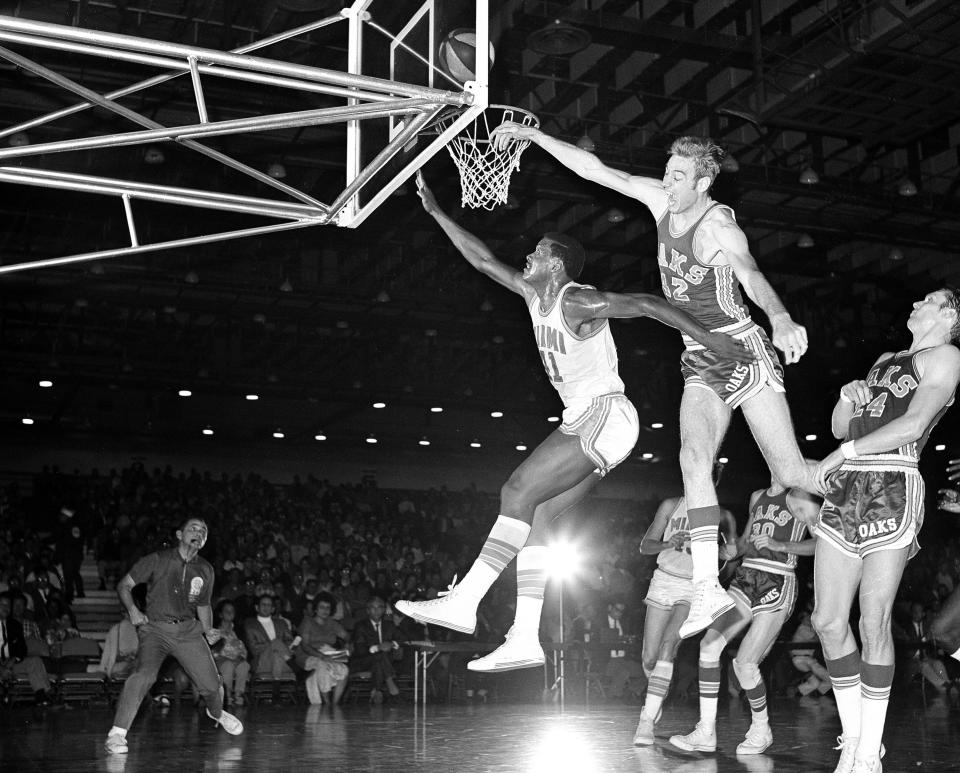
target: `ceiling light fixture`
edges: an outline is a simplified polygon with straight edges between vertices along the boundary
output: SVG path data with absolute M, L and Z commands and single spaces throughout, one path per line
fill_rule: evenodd
M 292 292 L 294 288 L 293 288 L 292 284 L 289 279 L 285 277 L 279 288 L 280 292 L 288 293 Z
M 202 429 L 202 434 L 205 436 L 212 436 L 214 433 L 214 431 L 210 425 L 207 425 L 206 427 Z
M 379 303 L 388 303 L 392 300 L 390 296 L 386 290 L 381 290 L 376 297 L 376 301 Z
M 906 178 L 901 181 L 898 187 L 898 194 L 903 197 L 912 197 L 918 195 L 918 189 L 916 184 L 909 178 Z
M 440 406 L 434 406 L 430 408 L 430 412 L 433 413 L 442 413 L 444 409 Z
M 817 173 L 809 166 L 806 166 L 800 174 L 798 180 L 802 185 L 814 185 L 819 183 L 820 179 Z
M 417 442 L 421 446 L 428 446 L 431 444 L 430 443 L 429 439 L 425 436 L 424 436 Z
M 614 207 L 607 214 L 607 221 L 612 224 L 616 224 L 625 221 L 625 215 L 621 209 Z
M 472 448 L 481 448 L 482 446 L 480 442 L 476 439 L 473 439 L 468 445 Z
M 44 379 L 39 381 L 38 384 L 41 388 L 49 388 L 53 386 L 53 381 Z
M 245 399 L 248 401 L 255 401 L 259 400 L 259 395 L 254 393 L 250 393 L 245 395 Z
M 315 440 L 320 441 L 325 441 L 328 437 L 323 433 L 322 432 L 315 435 Z
M 165 163 L 165 156 L 162 150 L 156 146 L 149 146 L 144 152 L 143 158 L 145 163 L 151 165 L 159 165 Z
M 366 437 L 365 440 L 368 444 L 377 444 L 378 440 L 375 436 L 371 434 Z
M 189 270 L 184 277 L 184 281 L 189 284 L 195 284 L 199 283 L 199 278 L 198 274 L 193 270 Z
M 503 413 L 502 411 L 496 410 L 498 411 L 492 411 L 489 415 L 493 418 L 502 418 L 504 414 Z
M 526 41 L 527 47 L 538 53 L 549 56 L 569 56 L 585 49 L 592 41 L 591 35 L 586 31 L 559 19 L 555 20 L 530 34 Z
M 11 147 L 22 147 L 30 144 L 29 136 L 24 132 L 17 132 L 10 136 L 8 142 Z
M 279 428 L 272 433 L 273 437 L 277 439 L 282 439 L 285 437 L 285 433 Z
M 26 416 L 21 419 L 22 424 L 27 425 L 32 425 L 35 423 L 33 418 L 29 417 L 31 416 Z
M 898 261 L 903 260 L 904 254 L 902 250 L 897 247 L 893 247 L 888 254 L 888 258 L 893 261 Z
M 282 163 L 274 162 L 269 165 L 267 169 L 267 174 L 274 179 L 283 179 L 288 175 L 285 167 Z
M 527 450 L 527 446 L 523 444 L 518 444 L 515 448 L 517 449 L 515 450 L 522 452 Z
M 734 156 L 728 154 L 723 159 L 720 165 L 721 170 L 728 173 L 734 173 L 739 172 L 740 166 L 737 160 Z
M 812 248 L 815 244 L 814 239 L 808 233 L 804 233 L 800 235 L 797 241 L 797 246 L 803 249 L 807 249 Z
M 381 401 L 380 401 L 372 403 L 372 407 L 375 409 L 382 409 L 386 407 L 386 403 Z
M 192 391 L 188 389 L 180 389 L 177 394 L 181 397 L 191 397 L 192 395 Z

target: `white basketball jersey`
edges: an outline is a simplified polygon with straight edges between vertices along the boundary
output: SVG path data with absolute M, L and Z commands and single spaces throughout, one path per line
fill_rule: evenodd
M 606 394 L 624 392 L 624 384 L 618 374 L 618 359 L 608 320 L 588 336 L 580 339 L 569 327 L 563 317 L 562 308 L 564 295 L 572 288 L 595 288 L 570 281 L 562 288 L 550 308 L 545 312 L 541 311 L 539 298 L 535 296 L 530 300 L 529 308 L 539 351 L 549 379 L 558 392 L 566 408 L 585 408 L 593 398 Z
M 658 568 L 670 575 L 686 579 L 691 579 L 693 566 L 690 552 L 690 542 L 688 537 L 680 551 L 674 550 L 667 550 L 659 553 L 657 559 Z M 681 496 L 676 507 L 669 517 L 661 540 L 666 542 L 677 532 L 690 532 L 685 499 Z

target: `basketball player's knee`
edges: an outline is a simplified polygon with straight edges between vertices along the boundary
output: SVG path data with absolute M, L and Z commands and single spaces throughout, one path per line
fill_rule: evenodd
M 733 668 L 739 683 L 744 689 L 750 689 L 757 686 L 760 682 L 761 678 L 758 663 L 741 662 L 736 659 L 732 661 Z
M 688 442 L 684 442 L 681 447 L 679 454 L 679 461 L 683 475 L 687 478 L 692 475 L 696 475 L 703 476 L 709 479 L 711 475 L 713 460 L 700 445 Z
M 534 511 L 537 503 L 529 501 L 529 488 L 522 475 L 514 472 L 502 487 L 500 492 L 501 500 L 501 513 L 509 517 L 519 519 L 528 523 L 532 522 Z
M 718 635 L 711 635 L 709 632 L 701 641 L 699 653 L 699 658 L 701 662 L 710 663 L 719 663 L 726 643 L 725 637 Z
M 824 612 L 819 608 L 815 608 L 811 616 L 811 624 L 821 640 L 836 641 L 843 638 L 847 628 L 847 623 L 836 616 Z
M 873 650 L 887 642 L 892 637 L 891 628 L 891 615 L 889 611 L 872 610 L 868 611 L 861 610 L 861 616 L 859 626 L 863 647 L 867 650 Z

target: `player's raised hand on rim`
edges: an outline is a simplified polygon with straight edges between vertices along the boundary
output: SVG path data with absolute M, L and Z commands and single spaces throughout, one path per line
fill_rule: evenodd
M 532 140 L 536 135 L 539 130 L 533 127 L 523 125 L 512 121 L 505 121 L 490 134 L 494 150 L 499 152 L 504 150 L 512 142 L 516 140 Z

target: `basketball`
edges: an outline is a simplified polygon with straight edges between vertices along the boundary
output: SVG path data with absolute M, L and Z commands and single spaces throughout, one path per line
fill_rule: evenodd
M 463 83 L 469 80 L 475 80 L 476 42 L 476 35 L 474 29 L 464 28 L 459 28 L 448 33 L 440 44 L 439 53 L 440 64 L 456 81 Z M 493 65 L 495 51 L 492 42 L 489 47 L 489 55 L 490 65 Z

